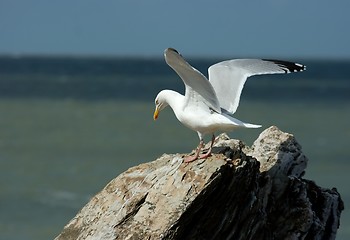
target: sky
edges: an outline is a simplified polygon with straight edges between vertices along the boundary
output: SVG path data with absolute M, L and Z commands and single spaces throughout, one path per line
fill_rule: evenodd
M 0 54 L 21 55 L 31 54 L 60 55 L 77 55 L 161 57 L 165 48 L 174 47 L 184 55 L 196 57 L 257 57 L 261 58 L 276 57 L 350 59 L 350 1 L 346 0 L 251 0 L 247 1 L 181 0 L 168 1 L 164 0 L 58 0 L 0 0 Z

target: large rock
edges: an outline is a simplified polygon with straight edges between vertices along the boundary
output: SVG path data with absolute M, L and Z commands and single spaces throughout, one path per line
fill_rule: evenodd
M 224 134 L 220 135 L 215 144 L 216 154 L 205 160 L 198 160 L 188 164 L 183 163 L 182 154 L 165 154 L 155 161 L 131 168 L 114 179 L 84 207 L 65 227 L 57 239 L 216 239 L 334 239 L 339 225 L 340 214 L 344 207 L 340 196 L 336 189 L 328 189 L 320 188 L 313 182 L 302 178 L 307 164 L 307 159 L 293 136 L 281 131 L 275 127 L 270 127 L 263 132 L 250 148 L 237 140 L 230 139 Z

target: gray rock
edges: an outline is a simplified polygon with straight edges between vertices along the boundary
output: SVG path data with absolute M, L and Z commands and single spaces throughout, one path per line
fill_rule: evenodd
M 336 189 L 328 189 L 320 188 L 313 182 L 302 178 L 308 161 L 292 134 L 281 132 L 277 127 L 271 127 L 263 131 L 250 149 L 241 141 L 230 139 L 224 133 L 217 138 L 213 156 L 205 160 L 198 160 L 188 164 L 183 163 L 182 155 L 178 154 L 171 155 L 165 154 L 157 160 L 131 168 L 114 179 L 84 207 L 64 228 L 56 239 L 215 239 L 334 239 L 339 225 L 340 215 L 344 207 L 340 196 Z

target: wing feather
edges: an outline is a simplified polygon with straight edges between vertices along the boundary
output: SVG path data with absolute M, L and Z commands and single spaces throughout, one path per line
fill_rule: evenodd
M 228 112 L 233 113 L 237 110 L 242 90 L 248 77 L 255 75 L 284 73 L 297 72 L 305 70 L 305 66 L 301 64 L 278 60 L 258 59 L 236 59 L 221 62 L 213 65 L 208 69 L 209 75 L 209 80 L 215 90 L 221 107 L 227 110 Z
M 193 67 L 174 49 L 169 48 L 165 50 L 164 54 L 166 62 L 180 77 L 183 81 L 185 85 L 185 98 L 188 105 L 193 104 L 197 104 L 196 101 L 201 101 L 205 103 L 208 107 L 219 113 L 221 113 L 220 105 L 214 89 L 210 82 L 208 80 L 203 74 Z

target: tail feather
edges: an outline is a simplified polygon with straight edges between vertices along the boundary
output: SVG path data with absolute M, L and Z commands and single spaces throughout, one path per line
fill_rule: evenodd
M 244 127 L 249 128 L 259 128 L 263 126 L 261 125 L 257 125 L 248 123 L 244 123 Z
M 248 123 L 246 123 L 233 117 L 233 114 L 230 113 L 226 110 L 222 108 L 223 109 L 221 109 L 223 113 L 221 114 L 224 116 L 230 119 L 230 121 L 234 123 L 237 126 L 245 128 L 259 128 L 263 126 L 254 124 Z

